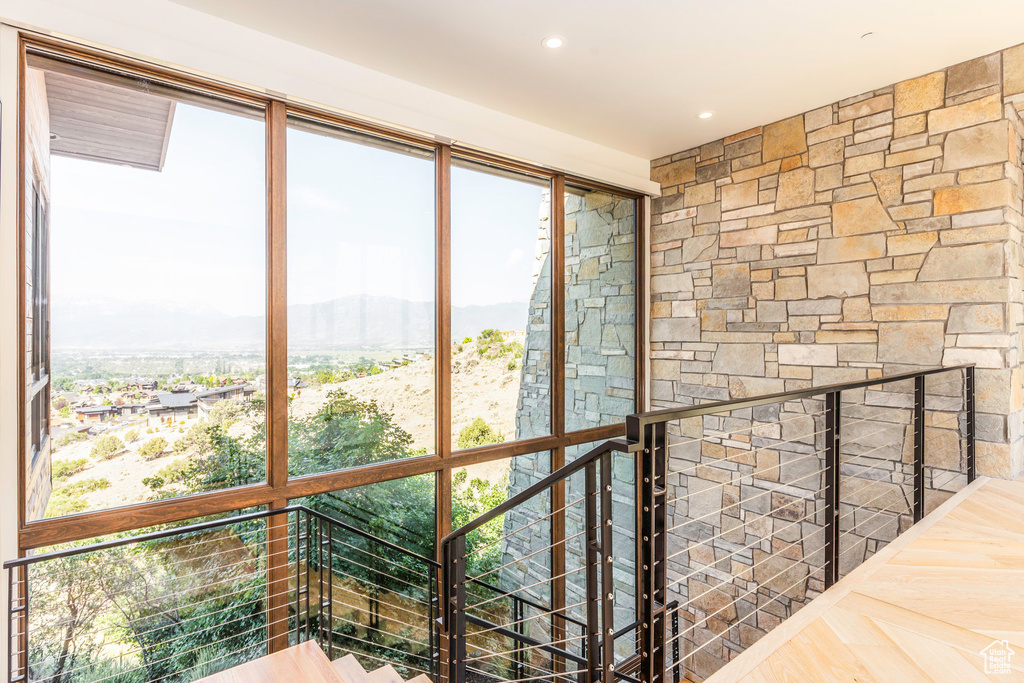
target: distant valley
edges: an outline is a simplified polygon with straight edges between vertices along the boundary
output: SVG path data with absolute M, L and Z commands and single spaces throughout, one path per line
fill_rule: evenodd
M 51 331 L 54 349 L 109 350 L 197 350 L 228 349 L 239 351 L 261 348 L 265 343 L 265 316 L 229 316 L 210 309 L 198 310 L 169 306 L 124 303 L 113 305 L 80 304 L 53 307 Z M 296 304 L 288 307 L 288 341 L 290 350 L 311 352 L 350 349 L 423 349 L 433 347 L 435 308 L 432 302 L 415 302 L 391 297 L 353 296 L 315 304 Z M 528 302 L 511 302 L 485 306 L 454 307 L 452 311 L 452 337 L 456 342 L 467 336 L 477 336 L 482 329 L 525 330 L 528 313 Z

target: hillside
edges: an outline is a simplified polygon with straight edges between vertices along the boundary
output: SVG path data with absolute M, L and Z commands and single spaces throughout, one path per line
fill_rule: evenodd
M 55 482 L 55 495 L 67 487 L 82 487 L 102 481 L 106 484 L 99 488 L 89 487 L 70 496 L 84 501 L 81 510 L 99 510 L 151 499 L 155 494 L 143 481 L 189 456 L 176 455 L 170 447 L 199 420 L 195 417 L 175 425 L 147 428 L 145 418 L 115 427 L 106 433 L 125 440 L 124 451 L 109 459 L 98 457 L 91 452 L 96 437 L 57 448 L 54 453 L 54 463 L 78 461 L 79 465 L 66 479 Z M 343 390 L 362 400 L 375 401 L 385 411 L 393 415 L 396 424 L 413 435 L 413 448 L 434 452 L 434 358 L 425 358 L 380 374 L 343 382 L 305 388 L 292 401 L 292 411 L 301 417 L 318 411 L 330 391 Z M 479 354 L 476 341 L 454 347 L 452 359 L 453 427 L 453 448 L 461 430 L 479 417 L 508 440 L 514 439 L 521 372 L 520 360 L 510 367 L 513 355 L 491 358 Z M 494 461 L 472 466 L 472 475 L 497 483 L 508 472 L 509 461 Z M 144 457 L 138 452 L 142 444 L 154 438 L 165 438 L 168 449 L 157 457 Z M 241 421 L 230 428 L 229 435 L 238 436 L 248 427 Z M 140 433 L 137 441 L 128 444 L 126 433 L 133 429 Z
M 338 383 L 306 388 L 293 401 L 292 410 L 302 416 L 318 409 L 329 392 L 341 389 L 362 400 L 373 400 L 385 411 L 394 415 L 396 423 L 413 436 L 413 447 L 434 451 L 434 358 L 426 358 L 381 374 Z M 456 346 L 452 358 L 452 396 L 453 446 L 460 431 L 478 416 L 510 440 L 515 436 L 515 419 L 518 403 L 521 368 L 519 361 L 510 370 L 510 356 L 490 359 L 480 355 L 475 342 Z

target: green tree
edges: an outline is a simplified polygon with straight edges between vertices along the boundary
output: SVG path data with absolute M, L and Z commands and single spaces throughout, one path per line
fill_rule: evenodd
M 105 460 L 110 459 L 124 450 L 124 444 L 119 438 L 113 435 L 105 435 L 98 438 L 94 443 L 91 450 L 91 456 Z
M 167 440 L 163 437 L 155 437 L 150 439 L 140 446 L 138 450 L 139 454 L 148 459 L 157 457 L 166 451 L 168 445 Z
M 504 442 L 504 437 L 501 432 L 496 431 L 481 418 L 477 416 L 472 423 L 461 430 L 457 440 L 457 444 L 460 449 L 467 449 Z
M 228 399 L 217 401 L 210 410 L 208 420 L 213 424 L 219 424 L 225 429 L 243 417 L 246 411 L 244 405 Z

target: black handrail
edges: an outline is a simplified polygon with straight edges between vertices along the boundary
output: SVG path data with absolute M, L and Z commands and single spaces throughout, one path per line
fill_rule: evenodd
M 626 440 L 629 444 L 629 452 L 641 451 L 645 448 L 644 427 L 652 424 L 759 406 L 811 397 L 842 391 L 846 391 L 903 381 L 951 371 L 975 368 L 973 363 L 925 370 L 906 372 L 879 378 L 817 386 L 748 398 L 719 401 L 681 408 L 662 409 L 626 416 Z
M 500 594 L 500 595 L 509 597 L 513 600 L 542 611 L 546 613 L 552 610 L 551 606 L 540 603 L 515 595 L 513 591 L 506 591 L 497 586 L 473 577 L 467 577 L 467 581 L 476 584 Z M 576 625 L 585 627 L 586 623 L 567 615 L 555 614 L 556 616 Z
M 500 635 L 565 658 L 580 664 L 587 665 L 587 659 L 550 644 L 529 637 L 507 628 L 499 626 L 489 621 L 473 615 L 467 614 L 466 621 L 475 625 L 480 626 Z
M 605 453 L 612 450 L 623 452 L 629 452 L 629 445 L 624 439 L 611 439 L 600 444 L 584 455 L 565 465 L 491 510 L 443 537 L 440 542 L 442 546 L 460 536 L 464 536 L 495 518 L 501 516 L 518 505 L 582 469 L 588 464 L 596 460 Z
M 294 512 L 301 512 L 342 528 L 363 538 L 383 545 L 395 551 L 427 564 L 436 569 L 441 567 L 439 562 L 409 550 L 303 505 L 290 505 L 282 508 L 241 514 L 228 517 L 145 534 L 107 541 L 4 561 L 2 567 L 6 569 L 25 566 L 49 560 L 62 559 L 67 557 L 145 542 L 209 530 L 248 521 Z

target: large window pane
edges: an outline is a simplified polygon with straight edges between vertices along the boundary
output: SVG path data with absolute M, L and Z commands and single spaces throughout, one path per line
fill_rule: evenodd
M 551 318 L 550 181 L 456 159 L 452 169 L 452 363 L 452 448 L 460 449 L 550 434 Z
M 304 582 L 308 575 L 310 591 L 329 594 L 331 619 L 324 622 L 335 650 L 353 654 L 369 671 L 390 663 L 407 679 L 431 670 L 431 637 L 437 606 L 431 602 L 437 595 L 437 572 L 430 559 L 434 557 L 435 518 L 435 474 L 426 474 L 333 492 L 318 494 L 294 501 L 349 526 L 334 525 L 320 537 L 325 551 L 315 563 L 299 567 L 299 583 Z
M 566 365 L 565 422 L 567 431 L 619 423 L 635 410 L 636 386 L 636 267 L 635 258 L 636 200 L 601 191 L 571 187 L 565 193 L 565 325 Z
M 265 476 L 264 406 L 265 354 L 265 112 L 150 82 L 31 56 L 25 80 L 26 191 L 34 193 L 32 273 L 26 273 L 26 284 L 35 290 L 28 304 L 26 325 L 32 360 L 29 409 L 33 426 L 52 425 L 39 448 L 44 458 L 27 458 L 28 519 L 64 515 L 262 481 Z
M 470 580 L 466 585 L 467 613 L 497 625 L 509 625 L 510 630 L 521 630 L 527 637 L 542 641 L 551 641 L 552 585 L 552 496 L 549 488 L 470 532 L 466 538 L 466 574 Z M 452 485 L 453 525 L 457 528 L 481 516 L 544 478 L 550 471 L 550 452 L 545 451 L 477 464 L 454 470 Z M 471 628 L 466 647 L 472 656 L 507 652 L 515 648 L 516 642 L 490 629 Z M 513 677 L 507 658 L 480 658 L 473 666 L 495 678 L 504 680 Z
M 435 327 L 434 169 L 433 152 L 292 119 L 288 131 L 288 360 L 290 377 L 289 468 L 292 475 L 307 475 L 434 452 L 435 430 L 434 349 Z

